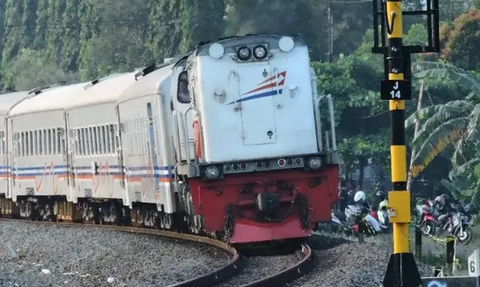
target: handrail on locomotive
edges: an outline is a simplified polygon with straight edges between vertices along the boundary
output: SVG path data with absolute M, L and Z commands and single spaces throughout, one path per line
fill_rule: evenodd
M 336 139 L 335 124 L 334 109 L 333 102 L 331 94 L 327 94 L 329 95 L 323 95 L 318 98 L 316 108 L 317 106 L 319 111 L 320 111 L 322 98 L 323 100 L 325 97 L 328 101 L 329 109 L 330 121 L 330 125 L 332 137 L 332 151 L 337 151 Z M 318 133 L 319 137 L 319 141 L 321 145 L 322 143 L 321 130 L 321 120 L 319 120 L 320 132 Z M 328 131 L 326 131 L 327 137 L 326 139 L 327 151 L 331 151 L 330 150 L 329 146 Z M 321 112 L 319 118 L 321 119 Z

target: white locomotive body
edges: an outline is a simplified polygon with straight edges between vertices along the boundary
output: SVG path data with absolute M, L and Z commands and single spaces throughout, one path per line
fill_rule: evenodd
M 308 47 L 299 41 L 286 43 L 283 51 L 279 44 L 282 38 L 278 36 L 258 37 L 252 36 L 222 40 L 198 49 L 192 57 L 188 71 L 198 110 L 201 116 L 205 151 L 204 160 L 209 163 L 308 154 L 318 152 L 309 64 Z M 245 60 L 238 59 L 237 50 L 249 48 L 250 57 Z M 259 50 L 264 54 L 260 57 L 256 56 Z M 222 50 L 224 50 L 222 58 L 217 58 Z

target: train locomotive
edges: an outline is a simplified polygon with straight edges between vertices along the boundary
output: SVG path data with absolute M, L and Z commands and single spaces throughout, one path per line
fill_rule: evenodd
M 43 87 L 26 92 L 0 94 L 0 115 L 3 119 L 0 129 L 3 179 L 0 192 L 0 213 L 8 215 L 43 220 L 92 221 L 99 224 L 132 224 L 210 235 L 234 244 L 274 241 L 309 237 L 319 222 L 330 220 L 331 206 L 337 200 L 338 170 L 332 97 L 328 96 L 317 97 L 315 72 L 311 69 L 307 45 L 297 37 L 281 35 L 248 35 L 221 39 L 214 42 L 202 43 L 189 53 L 129 73 L 115 74 L 88 82 L 71 85 Z M 322 99 L 328 100 L 327 116 L 321 113 L 320 104 Z M 330 122 L 330 132 L 322 127 L 324 121 Z

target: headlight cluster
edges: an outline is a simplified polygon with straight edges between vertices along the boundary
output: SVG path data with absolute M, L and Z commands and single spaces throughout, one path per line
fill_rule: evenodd
M 241 61 L 246 61 L 255 60 L 260 61 L 266 59 L 269 55 L 269 50 L 267 44 L 259 44 L 250 46 L 244 45 L 235 48 L 236 58 Z M 286 53 L 292 51 L 295 45 L 295 42 L 293 38 L 286 36 L 279 39 L 278 46 L 279 50 Z M 222 44 L 218 43 L 212 43 L 209 48 L 209 54 L 212 58 L 219 59 L 225 54 L 225 48 Z
M 252 48 L 246 46 L 242 46 L 237 49 L 237 56 L 239 60 L 243 61 L 247 61 L 251 59 L 252 55 L 257 60 L 261 60 L 265 59 L 268 55 L 268 51 L 266 46 L 262 45 L 258 45 Z

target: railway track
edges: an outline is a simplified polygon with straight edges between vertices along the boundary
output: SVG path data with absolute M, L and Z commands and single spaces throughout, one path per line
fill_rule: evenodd
M 64 227 L 74 227 L 97 228 L 119 232 L 124 232 L 142 235 L 150 235 L 181 240 L 189 242 L 204 244 L 215 248 L 226 254 L 230 259 L 227 264 L 207 274 L 201 276 L 168 286 L 169 287 L 201 287 L 214 286 L 226 281 L 233 280 L 239 273 L 243 271 L 248 259 L 242 255 L 232 246 L 220 241 L 206 237 L 161 230 L 127 226 L 106 225 L 102 225 L 87 223 L 61 222 L 41 221 L 35 221 L 22 219 L 0 218 L 0 222 L 4 221 L 18 222 L 41 225 L 52 225 Z M 276 273 L 256 280 L 240 286 L 244 287 L 282 286 L 302 276 L 313 268 L 315 260 L 311 248 L 305 244 L 301 244 L 295 253 L 298 260 L 291 266 Z

